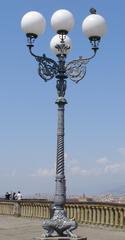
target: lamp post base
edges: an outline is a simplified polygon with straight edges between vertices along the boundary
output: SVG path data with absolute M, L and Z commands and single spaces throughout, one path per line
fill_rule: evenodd
M 45 238 L 48 237 L 53 237 L 53 235 L 52 235 L 54 231 L 57 233 L 57 238 L 60 237 L 66 237 L 77 238 L 77 236 L 71 232 L 77 228 L 77 222 L 73 219 L 68 219 L 66 216 L 66 212 L 64 210 L 60 209 L 56 209 L 52 218 L 48 220 L 44 220 L 43 223 L 43 227 L 47 232 L 45 234 Z
M 54 237 L 46 237 L 36 238 L 38 237 L 31 239 L 34 240 L 87 240 L 87 237 L 56 237 L 52 236 Z

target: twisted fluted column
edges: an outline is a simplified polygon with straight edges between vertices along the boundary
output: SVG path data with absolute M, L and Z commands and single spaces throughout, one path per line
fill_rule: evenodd
M 56 103 L 58 106 L 58 118 L 57 135 L 57 151 L 56 168 L 56 189 L 54 203 L 56 209 L 64 209 L 64 205 L 66 200 L 66 186 L 65 182 L 64 165 L 64 108 L 66 103 L 67 103 L 64 97 L 58 97 Z

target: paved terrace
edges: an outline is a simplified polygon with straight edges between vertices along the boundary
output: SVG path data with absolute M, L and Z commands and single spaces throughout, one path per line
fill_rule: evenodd
M 41 225 L 41 221 L 40 219 L 20 218 L 22 217 L 19 218 L 11 216 L 0 216 L 0 240 L 31 240 L 35 237 L 40 237 L 43 232 L 42 229 Z M 112 229 L 106 228 L 91 227 L 83 226 L 79 226 L 76 232 L 79 236 L 87 236 L 87 240 L 125 240 L 125 231 Z

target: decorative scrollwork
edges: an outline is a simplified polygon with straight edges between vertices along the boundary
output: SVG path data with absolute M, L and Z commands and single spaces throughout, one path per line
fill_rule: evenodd
M 35 56 L 35 57 L 39 64 L 38 68 L 38 72 L 40 76 L 43 80 L 47 81 L 51 79 L 57 74 L 58 70 L 58 64 L 53 60 L 49 58 L 47 58 L 45 54 L 42 56 Z
M 69 78 L 76 83 L 77 83 L 82 79 L 83 79 L 86 73 L 86 65 L 89 61 L 89 59 L 84 59 L 81 57 L 79 57 L 79 58 L 70 62 L 66 65 L 66 73 Z
M 43 228 L 47 231 L 44 236 L 45 237 L 51 237 L 54 235 L 52 235 L 54 231 L 58 234 L 54 236 L 62 237 L 68 237 L 77 238 L 77 236 L 73 233 L 71 232 L 76 229 L 78 225 L 74 219 L 68 219 L 66 216 L 66 214 L 64 210 L 56 210 L 55 209 L 54 214 L 52 218 L 48 220 L 44 220 L 43 223 Z
M 59 54 L 65 55 L 66 53 L 67 55 L 67 51 L 70 49 L 70 45 L 67 44 L 67 45 L 64 43 L 60 43 L 62 44 L 58 44 L 54 47 L 58 49 Z
M 34 57 L 39 64 L 38 68 L 38 72 L 41 78 L 45 81 L 47 81 L 53 78 L 54 77 L 58 78 L 59 80 L 63 78 L 64 79 L 68 77 L 69 78 L 76 83 L 77 83 L 82 79 L 83 79 L 86 73 L 86 65 L 89 61 L 95 57 L 97 49 L 99 49 L 97 47 L 93 47 L 94 54 L 88 58 L 84 58 L 80 56 L 79 58 L 69 62 L 68 64 L 65 64 L 66 52 L 69 50 L 70 46 L 64 44 L 63 41 L 62 42 L 59 46 L 59 44 L 56 45 L 56 47 L 59 51 L 59 54 L 57 55 L 59 62 L 57 63 L 52 59 L 45 56 L 47 55 L 43 54 L 44 55 L 40 56 L 35 55 L 32 51 L 32 47 L 35 46 L 31 43 L 27 45 L 29 49 L 30 54 Z M 59 87 L 60 84 L 57 84 L 58 86 Z M 58 87 L 57 89 L 59 92 L 59 89 Z M 65 94 L 65 90 L 64 92 L 63 96 Z

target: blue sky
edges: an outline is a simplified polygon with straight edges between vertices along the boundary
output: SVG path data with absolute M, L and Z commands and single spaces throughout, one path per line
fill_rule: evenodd
M 39 55 L 43 53 L 52 58 L 56 59 L 50 49 L 49 44 L 51 39 L 55 34 L 51 28 L 50 21 L 52 15 L 57 9 L 65 8 L 73 13 L 75 20 L 75 25 L 73 29 L 69 34 L 72 40 L 72 52 L 67 56 L 67 61 L 74 59 L 81 55 L 85 57 L 91 55 L 90 45 L 88 39 L 82 34 L 81 25 L 83 20 L 88 14 L 90 8 L 95 7 L 98 13 L 106 18 L 108 29 L 107 34 L 103 37 L 98 54 L 87 66 L 87 73 L 84 79 L 76 85 L 73 81 L 68 80 L 68 86 L 66 96 L 68 102 L 65 113 L 65 168 L 67 183 L 67 194 L 98 194 L 118 187 L 124 185 L 125 179 L 125 115 L 124 104 L 125 106 L 124 53 L 125 27 L 124 28 L 125 16 L 124 12 L 125 6 L 124 1 L 102 0 L 75 0 L 71 1 L 59 0 L 12 0 L 14 1 L 1 0 L 1 22 L 0 67 L 1 71 L 0 86 L 0 187 L 0 196 L 7 191 L 16 191 L 21 190 L 22 194 L 47 193 L 53 194 L 55 190 L 55 172 L 56 146 L 56 134 L 57 112 L 55 103 L 56 95 L 56 83 L 55 78 L 46 84 L 37 74 L 37 63 L 30 56 L 26 47 L 26 38 L 20 27 L 20 22 L 23 15 L 27 12 L 33 10 L 41 12 L 46 19 L 47 23 L 46 31 L 41 37 L 36 40 L 35 50 Z

